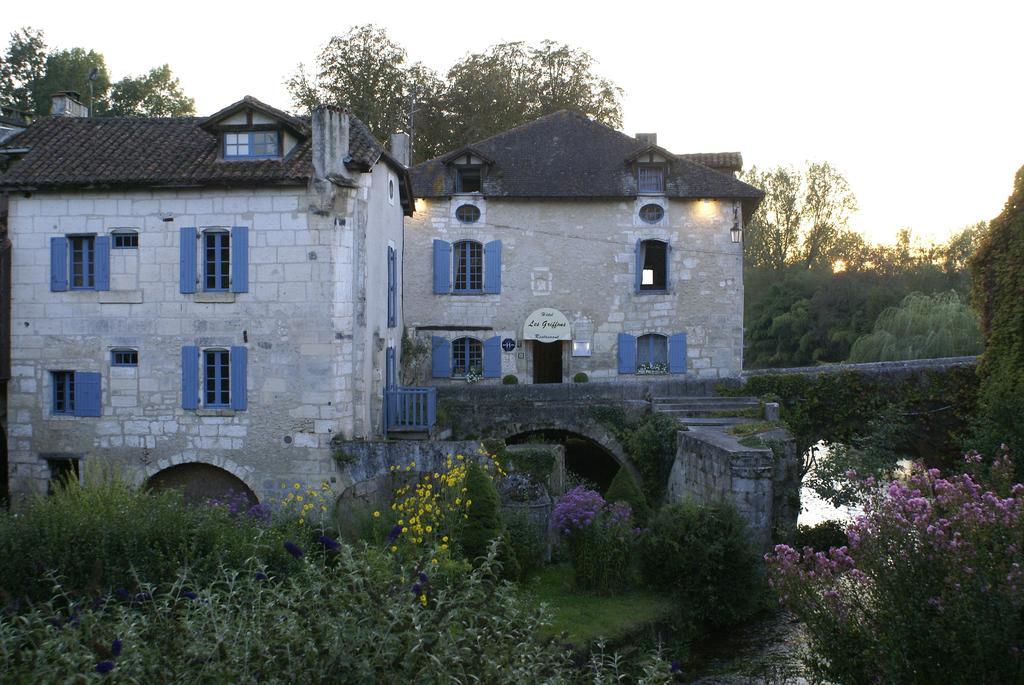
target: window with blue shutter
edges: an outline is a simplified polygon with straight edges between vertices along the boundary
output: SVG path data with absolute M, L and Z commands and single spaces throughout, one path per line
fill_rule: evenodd
M 74 372 L 75 414 L 76 416 L 97 417 L 101 415 L 101 374 L 90 372 Z
M 479 242 L 467 240 L 456 242 L 453 247 L 453 278 L 452 292 L 457 294 L 478 293 L 484 292 L 483 246 Z
M 387 294 L 387 326 L 392 328 L 397 326 L 397 260 L 395 248 L 389 246 L 387 256 L 388 293 Z
M 208 230 L 203 232 L 203 290 L 210 292 L 221 292 L 230 290 L 231 234 L 223 230 Z
M 230 350 L 230 407 L 237 411 L 245 411 L 247 407 L 247 348 L 240 346 L 232 346 Z
M 496 240 L 487 243 L 484 247 L 484 267 L 483 292 L 490 294 L 499 294 L 501 291 L 501 252 L 502 246 L 500 240 Z
M 69 285 L 71 290 L 90 290 L 95 289 L 95 244 L 96 236 L 71 236 L 67 238 L 69 246 L 70 262 L 70 272 Z
M 67 252 L 68 240 L 63 236 L 51 238 L 50 242 L 51 260 L 51 268 L 50 291 L 64 291 L 68 290 L 68 263 Z
M 203 351 L 203 403 L 205 407 L 214 408 L 226 408 L 230 407 L 231 379 L 230 352 L 225 349 L 208 349 Z
M 445 338 L 438 336 L 432 336 L 432 377 L 439 378 L 447 378 L 451 376 L 451 364 L 452 360 L 451 343 Z
M 483 341 L 483 377 L 490 378 L 497 378 L 501 377 L 502 366 L 501 359 L 501 340 L 500 336 L 494 336 Z
M 198 399 L 199 391 L 198 384 L 199 350 L 197 346 L 185 346 L 181 348 L 182 396 L 182 408 L 188 410 L 194 410 L 198 408 Z
M 451 290 L 451 245 L 447 241 L 437 240 L 433 240 L 433 290 L 434 294 L 448 294 Z
M 52 371 L 51 376 L 53 388 L 51 412 L 56 415 L 75 415 L 75 372 L 71 371 Z
M 673 374 L 685 374 L 687 369 L 687 334 L 684 332 L 673 334 L 669 337 L 668 351 L 669 359 L 669 372 Z
M 452 375 L 458 377 L 465 376 L 472 372 L 476 374 L 482 374 L 483 360 L 483 351 L 481 342 L 475 338 L 463 337 L 451 342 L 452 358 Z
M 231 291 L 237 293 L 248 292 L 248 263 L 249 243 L 248 238 L 249 228 L 244 226 L 236 226 L 231 229 L 231 263 L 230 267 L 231 275 Z
M 196 292 L 197 270 L 197 256 L 196 252 L 197 242 L 197 229 L 193 227 L 182 227 L 179 232 L 180 250 L 180 293 L 189 294 Z
M 637 367 L 637 342 L 634 336 L 624 333 L 618 333 L 618 340 L 617 350 L 618 374 L 635 374 Z
M 95 289 L 99 291 L 110 291 L 110 236 L 97 236 L 95 239 Z

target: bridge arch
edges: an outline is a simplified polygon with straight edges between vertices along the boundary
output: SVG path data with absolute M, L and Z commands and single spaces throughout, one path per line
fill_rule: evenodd
M 154 470 L 146 480 L 146 486 L 154 490 L 175 489 L 182 491 L 186 503 L 199 504 L 211 499 L 244 498 L 250 506 L 259 502 L 254 489 L 244 478 L 246 474 L 239 469 L 230 470 L 220 465 L 211 464 L 197 459 L 192 461 L 184 461 Z

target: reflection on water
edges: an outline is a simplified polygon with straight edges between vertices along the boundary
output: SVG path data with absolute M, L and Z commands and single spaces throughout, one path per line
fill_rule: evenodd
M 859 506 L 852 506 L 836 507 L 819 497 L 813 490 L 805 486 L 801 490 L 801 512 L 798 519 L 798 524 L 805 525 L 814 525 L 826 520 L 852 521 L 853 518 L 863 512 Z

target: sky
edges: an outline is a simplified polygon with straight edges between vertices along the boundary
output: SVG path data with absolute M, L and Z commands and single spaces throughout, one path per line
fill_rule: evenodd
M 300 62 L 312 63 L 325 41 L 354 25 L 373 23 L 383 26 L 411 57 L 442 73 L 462 57 L 503 41 L 550 39 L 587 50 L 598 61 L 596 72 L 623 87 L 624 132 L 657 132 L 659 144 L 675 152 L 741 151 L 746 166 L 803 165 L 805 161 L 828 161 L 847 177 L 859 201 L 851 225 L 874 241 L 891 242 L 901 226 L 926 239 L 942 240 L 963 226 L 996 217 L 1009 194 L 1014 174 L 1024 161 L 1024 90 L 1021 86 L 1020 30 L 1024 23 L 1024 2 L 889 2 L 690 1 L 629 3 L 518 0 L 513 3 L 346 2 L 282 4 L 91 2 L 10 3 L 0 14 L 0 35 L 27 25 L 44 30 L 50 47 L 87 47 L 103 53 L 113 81 L 167 62 L 195 102 L 198 115 L 211 113 L 247 94 L 284 109 L 292 107 L 284 82 Z

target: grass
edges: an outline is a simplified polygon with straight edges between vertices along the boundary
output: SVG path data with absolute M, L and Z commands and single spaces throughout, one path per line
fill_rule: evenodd
M 727 429 L 730 434 L 740 437 L 744 437 L 767 431 L 775 428 L 779 425 L 774 422 L 762 421 L 760 422 L 739 424 L 732 426 Z
M 553 620 L 546 633 L 553 636 L 566 632 L 570 643 L 586 646 L 601 637 L 612 643 L 635 633 L 646 626 L 666 620 L 675 613 L 675 605 L 660 595 L 651 592 L 636 590 L 608 597 L 589 594 L 577 591 L 574 586 L 572 566 L 566 563 L 544 567 L 524 583 L 524 589 L 549 607 Z

